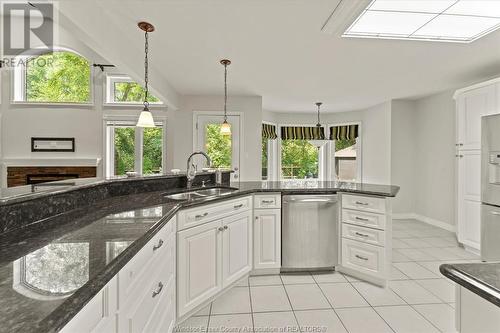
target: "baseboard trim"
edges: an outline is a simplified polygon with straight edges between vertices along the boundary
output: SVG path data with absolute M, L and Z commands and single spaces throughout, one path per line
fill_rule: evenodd
M 435 226 L 448 231 L 452 232 L 456 232 L 456 227 L 445 222 L 438 220 L 422 215 L 414 213 L 396 213 L 398 214 L 393 214 L 392 218 L 395 219 L 415 219 L 424 223 Z

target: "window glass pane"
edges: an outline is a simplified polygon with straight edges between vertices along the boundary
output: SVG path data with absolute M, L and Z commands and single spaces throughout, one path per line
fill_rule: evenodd
M 283 179 L 295 179 L 318 178 L 319 174 L 319 148 L 313 145 L 306 140 L 282 140 L 281 157 L 281 174 Z
M 224 135 L 220 134 L 220 124 L 207 124 L 205 128 L 205 136 L 206 152 L 211 159 L 214 167 L 225 168 L 231 168 L 232 154 L 232 135 Z
M 140 85 L 134 82 L 114 82 L 113 88 L 114 90 L 114 102 L 127 102 L 142 103 L 144 100 L 145 89 Z M 158 98 L 148 93 L 148 101 L 151 103 L 159 103 L 160 101 Z
M 334 166 L 333 170 L 334 174 L 334 179 L 342 181 L 356 181 L 357 175 L 357 150 L 356 139 L 351 139 L 347 140 L 336 140 L 335 143 Z
M 81 102 L 86 103 L 90 102 L 90 66 L 88 61 L 84 58 L 76 54 L 69 52 L 55 52 L 28 59 L 26 67 L 26 101 L 31 102 Z
M 268 139 L 264 138 L 262 138 L 262 180 L 267 180 L 268 178 Z
M 135 127 L 129 126 L 131 127 L 114 127 L 114 144 L 115 146 L 114 163 L 115 168 L 114 173 L 116 175 L 123 175 L 129 171 L 134 171 L 135 167 Z
M 160 126 L 153 128 L 144 128 L 143 137 L 143 175 L 154 174 L 160 174 L 162 170 L 162 166 L 163 128 Z

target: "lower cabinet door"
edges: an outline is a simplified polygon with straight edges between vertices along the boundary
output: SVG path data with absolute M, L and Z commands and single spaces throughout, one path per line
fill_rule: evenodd
M 253 236 L 254 240 L 253 244 L 254 248 L 254 269 L 281 268 L 281 209 L 256 209 L 254 212 L 254 232 Z
M 212 296 L 219 292 L 222 288 L 222 265 L 221 261 L 222 253 L 222 237 L 223 229 L 221 219 L 178 232 L 177 241 L 178 247 L 177 278 L 177 282 L 178 305 L 177 303 L 178 316 L 181 317 Z
M 252 211 L 248 211 L 228 218 L 223 219 L 223 253 L 222 257 L 223 267 L 223 281 L 222 286 L 224 288 L 251 271 L 252 267 Z

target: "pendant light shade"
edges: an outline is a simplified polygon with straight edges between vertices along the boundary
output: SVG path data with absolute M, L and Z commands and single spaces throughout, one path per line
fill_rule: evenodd
M 219 62 L 224 66 L 224 120 L 220 128 L 220 134 L 223 135 L 227 136 L 231 135 L 231 126 L 227 121 L 227 66 L 231 64 L 231 60 L 224 59 Z
M 145 32 L 145 59 L 144 63 L 145 69 L 145 84 L 144 107 L 143 111 L 140 114 L 138 121 L 136 125 L 138 127 L 155 127 L 154 120 L 152 114 L 149 109 L 148 95 L 149 91 L 148 82 L 148 64 L 149 66 L 148 57 L 148 33 L 154 31 L 155 29 L 153 25 L 147 22 L 139 22 L 138 26 L 141 30 Z

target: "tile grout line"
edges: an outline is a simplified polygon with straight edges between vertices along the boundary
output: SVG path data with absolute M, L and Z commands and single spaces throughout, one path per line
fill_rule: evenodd
M 282 283 L 282 286 L 284 290 L 288 300 L 291 310 L 296 321 L 297 327 L 298 325 L 299 331 L 303 332 L 302 331 L 301 326 L 299 323 L 293 307 L 289 296 L 282 278 L 280 273 L 279 276 L 279 277 Z
M 252 298 L 251 294 L 250 283 L 249 275 L 247 278 L 248 288 L 248 290 L 250 302 L 250 306 L 252 326 L 252 332 L 255 332 L 255 324 L 253 308 Z

